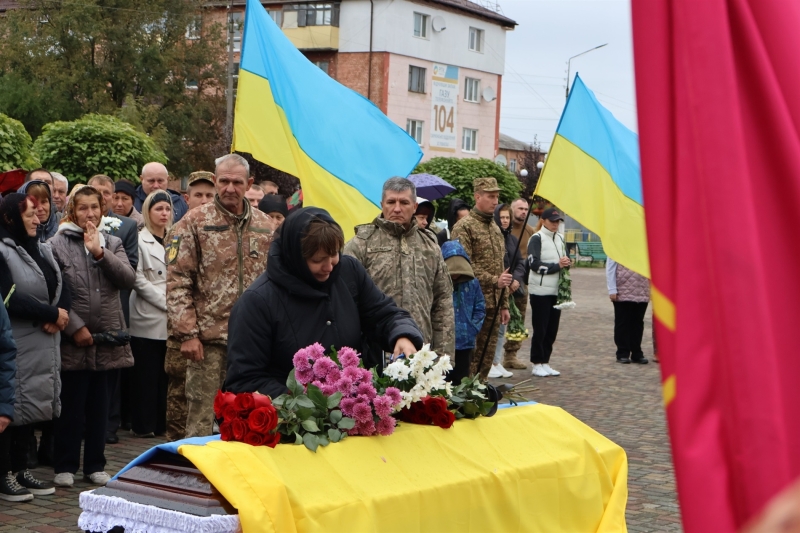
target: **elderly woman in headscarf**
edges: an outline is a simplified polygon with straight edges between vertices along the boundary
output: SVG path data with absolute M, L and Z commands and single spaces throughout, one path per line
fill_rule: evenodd
M 408 312 L 400 308 L 375 285 L 359 261 L 340 253 L 344 243 L 344 236 L 340 227 L 324 209 L 308 207 L 294 209 L 284 222 L 270 248 L 266 271 L 243 294 L 234 306 L 229 321 L 229 332 L 226 389 L 235 392 L 257 392 L 274 397 L 287 391 L 286 380 L 293 367 L 293 356 L 299 350 L 315 343 L 325 346 L 360 348 L 364 337 L 396 355 L 415 353 L 423 344 L 422 334 Z
M 13 497 L 52 494 L 55 490 L 50 484 L 37 479 L 26 469 L 27 447 L 34 433 L 34 424 L 49 421 L 60 414 L 60 333 L 67 326 L 70 306 L 70 294 L 48 244 L 39 242 L 37 235 L 39 225 L 36 197 L 23 194 L 8 194 L 0 203 L 0 292 L 4 298 L 9 295 L 8 310 L 13 336 L 17 346 L 16 396 L 13 425 L 4 433 L 0 447 L 0 474 L 6 478 L 0 481 L 0 498 L 16 501 Z
M 24 184 L 18 189 L 17 193 L 33 196 L 37 201 L 36 215 L 39 220 L 39 224 L 37 228 L 37 236 L 40 242 L 45 242 L 56 234 L 61 217 L 54 202 L 52 200 L 52 191 L 50 185 L 43 181 L 34 180 Z
M 62 412 L 55 425 L 54 483 L 58 486 L 72 486 L 80 461 L 81 440 L 85 440 L 83 470 L 86 479 L 95 484 L 103 485 L 111 478 L 104 472 L 105 462 L 104 452 L 109 403 L 107 382 L 109 370 L 130 367 L 133 362 L 120 301 L 120 290 L 133 289 L 136 273 L 130 265 L 121 240 L 103 231 L 103 214 L 107 212 L 102 193 L 90 185 L 73 192 L 66 207 L 64 218 L 55 237 L 50 240 L 55 258 L 72 290 L 72 307 L 61 344 Z

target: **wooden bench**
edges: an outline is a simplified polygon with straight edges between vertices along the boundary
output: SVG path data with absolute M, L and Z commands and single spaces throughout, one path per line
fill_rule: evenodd
M 592 263 L 595 261 L 601 261 L 605 264 L 607 257 L 600 242 L 579 242 L 577 245 L 577 255 L 580 257 L 590 257 Z

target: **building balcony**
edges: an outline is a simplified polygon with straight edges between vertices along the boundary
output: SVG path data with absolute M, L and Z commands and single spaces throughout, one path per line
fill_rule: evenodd
M 320 51 L 325 50 L 336 51 L 339 47 L 339 28 L 331 25 L 320 25 L 318 26 L 310 26 L 291 28 L 282 27 L 282 31 L 297 48 L 302 51 L 309 51 L 313 50 Z

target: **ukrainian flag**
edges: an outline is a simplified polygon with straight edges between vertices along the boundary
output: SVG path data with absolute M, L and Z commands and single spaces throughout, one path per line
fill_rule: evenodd
M 585 86 L 580 77 L 576 76 L 535 193 L 552 202 L 584 226 L 601 237 L 605 252 L 616 261 L 644 276 L 650 277 L 640 169 L 638 135 L 627 128 L 599 103 L 593 93 Z
M 334 80 L 303 56 L 285 36 L 257 0 L 247 0 L 232 149 L 252 154 L 255 159 L 301 179 L 305 204 L 324 208 L 339 222 L 348 238 L 353 235 L 354 225 L 370 221 L 379 210 L 382 184 L 392 176 L 406 177 L 423 157 L 420 147 L 406 132 L 392 122 L 370 101 Z

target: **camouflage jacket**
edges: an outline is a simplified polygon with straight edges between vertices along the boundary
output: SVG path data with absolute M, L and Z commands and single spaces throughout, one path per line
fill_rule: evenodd
M 497 308 L 501 293 L 501 289 L 497 287 L 497 283 L 504 270 L 503 260 L 505 252 L 505 240 L 499 227 L 493 222 L 493 214 L 484 214 L 473 208 L 468 215 L 456 224 L 451 233 L 451 239 L 458 239 L 469 256 L 475 276 L 479 281 L 484 295 L 487 310 Z M 508 308 L 507 297 L 499 305 L 500 309 Z M 505 295 L 509 294 L 507 288 Z
M 180 343 L 197 337 L 204 343 L 227 345 L 228 319 L 234 303 L 242 293 L 266 268 L 268 251 L 272 240 L 272 222 L 268 216 L 251 208 L 246 200 L 243 215 L 235 216 L 225 209 L 216 197 L 214 202 L 192 209 L 173 227 L 165 242 L 168 266 L 167 285 L 168 334 Z
M 356 235 L 344 246 L 344 253 L 354 257 L 363 265 L 374 282 L 385 294 L 393 298 L 398 306 L 408 311 L 419 327 L 426 342 L 438 353 L 455 357 L 455 327 L 452 294 L 452 283 L 434 233 L 419 228 L 414 220 L 407 231 L 402 225 L 377 217 L 372 223 L 356 226 Z

